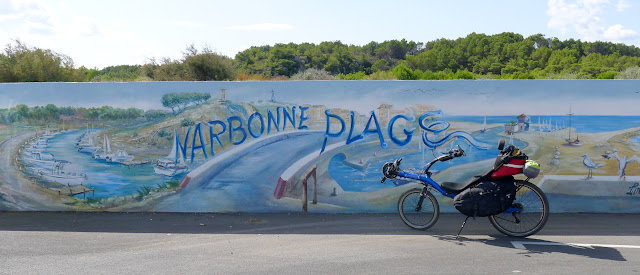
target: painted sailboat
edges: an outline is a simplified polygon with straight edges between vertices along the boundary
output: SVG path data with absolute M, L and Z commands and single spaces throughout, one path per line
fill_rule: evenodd
M 48 125 L 46 128 L 45 134 L 43 136 L 44 138 L 49 139 L 54 137 L 57 133 L 53 132 L 49 130 Z
M 179 174 L 187 172 L 188 168 L 184 161 L 184 156 L 178 145 L 177 130 L 174 134 L 174 138 L 172 148 L 169 154 L 165 157 L 158 159 L 154 166 L 154 173 L 159 174 L 172 177 Z
M 575 114 L 571 112 L 571 106 L 570 109 L 569 114 L 567 114 L 569 117 L 569 134 L 567 140 L 566 138 L 567 143 L 563 145 L 569 146 L 573 146 L 576 147 L 583 146 L 583 142 L 582 144 L 576 132 L 576 138 L 575 140 L 571 138 L 572 118 L 572 116 Z
M 101 148 L 96 146 L 92 143 L 87 143 L 89 144 L 80 144 L 80 146 L 78 149 L 79 152 L 87 153 L 91 153 L 92 154 Z
M 113 156 L 113 154 L 111 154 L 111 149 L 110 142 L 107 135 L 105 133 L 103 140 L 103 144 L 102 151 L 93 153 L 93 158 L 96 159 L 107 160 L 105 159 L 109 156 Z
M 62 130 L 61 128 L 60 133 L 65 133 L 69 132 L 69 131 L 65 129 L 65 123 L 63 119 Z
M 83 135 L 77 144 L 78 150 L 80 152 L 93 154 L 101 148 L 95 145 L 96 143 L 95 139 L 97 135 L 87 130 L 87 133 Z
M 486 120 L 486 116 L 484 116 L 484 120 L 482 128 L 480 131 L 483 133 L 487 131 L 486 125 L 487 127 Z

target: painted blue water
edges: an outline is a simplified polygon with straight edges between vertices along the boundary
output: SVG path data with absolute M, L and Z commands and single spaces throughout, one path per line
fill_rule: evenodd
M 571 127 L 575 129 L 580 133 L 592 133 L 616 131 L 636 127 L 640 127 L 640 116 L 578 116 L 574 115 L 571 119 Z M 555 116 L 533 115 L 529 115 L 530 119 L 529 122 L 533 124 L 538 124 L 538 117 L 542 123 L 542 121 L 551 121 L 552 126 L 555 127 L 557 122 L 560 127 L 563 122 L 566 127 L 569 127 L 569 116 Z M 482 124 L 484 120 L 484 116 L 444 116 L 440 119 L 448 121 L 457 121 L 472 122 Z M 516 116 L 486 116 L 487 124 L 503 124 L 508 123 L 511 121 L 517 121 Z
M 104 198 L 131 195 L 136 194 L 139 189 L 144 186 L 152 188 L 171 180 L 171 178 L 155 174 L 151 165 L 137 166 L 128 167 L 112 163 L 107 163 L 103 160 L 97 160 L 92 158 L 91 154 L 78 152 L 75 144 L 83 131 L 76 131 L 57 135 L 49 140 L 47 151 L 55 156 L 55 160 L 65 160 L 72 163 L 65 166 L 65 170 L 71 170 L 75 172 L 85 173 L 88 176 L 83 185 L 91 188 L 95 188 L 95 198 Z
M 466 151 L 466 156 L 445 162 L 439 162 L 430 169 L 435 170 L 443 170 L 453 166 L 490 159 L 494 159 L 498 154 L 497 145 L 499 140 L 505 138 L 497 135 L 505 130 L 501 127 L 490 129 L 484 133 L 474 133 L 474 137 L 481 141 L 496 146 L 492 146 L 487 150 L 483 150 L 477 149 L 463 141 L 457 140 L 443 148 L 437 148 L 436 151 L 432 150 L 418 151 L 416 147 L 416 152 L 391 158 L 377 159 L 373 160 L 368 167 L 362 171 L 345 164 L 344 163 L 344 156 L 339 155 L 331 159 L 329 166 L 329 173 L 334 180 L 346 191 L 365 192 L 369 192 L 396 187 L 392 184 L 381 184 L 380 180 L 382 176 L 381 169 L 384 163 L 393 159 L 402 157 L 403 159 L 401 166 L 404 169 L 411 168 L 423 170 L 423 166 L 440 154 L 438 152 L 446 151 L 453 146 L 459 145 Z M 514 144 L 522 149 L 526 148 L 526 144 L 518 140 L 514 140 Z M 389 148 L 385 150 L 393 150 L 393 148 Z
M 640 146 L 640 136 L 636 136 L 636 137 L 630 139 L 630 141 Z

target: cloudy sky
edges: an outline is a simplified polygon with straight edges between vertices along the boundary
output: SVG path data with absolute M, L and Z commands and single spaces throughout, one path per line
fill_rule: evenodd
M 453 39 L 465 36 L 471 32 L 493 34 L 507 31 L 519 33 L 526 36 L 538 33 L 562 39 L 572 38 L 587 41 L 610 41 L 640 46 L 640 21 L 635 18 L 640 12 L 640 2 L 628 0 L 566 0 L 526 1 L 499 0 L 491 1 L 463 1 L 459 0 L 441 1 L 289 1 L 212 1 L 200 0 L 174 1 L 122 0 L 100 1 L 74 0 L 0 0 L 0 43 L 3 47 L 18 38 L 29 46 L 50 49 L 72 57 L 77 66 L 101 68 L 112 65 L 142 64 L 152 57 L 178 58 L 188 45 L 193 44 L 199 48 L 206 46 L 232 58 L 238 52 L 253 46 L 281 43 L 321 42 L 339 40 L 347 44 L 363 45 L 371 41 L 382 41 L 401 38 L 422 42 L 443 38 Z

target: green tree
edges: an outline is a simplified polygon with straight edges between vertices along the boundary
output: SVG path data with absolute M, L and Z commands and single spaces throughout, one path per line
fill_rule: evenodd
M 174 93 L 167 93 L 169 94 L 164 94 L 161 100 L 163 107 L 170 108 L 175 116 L 176 113 L 175 108 L 179 108 L 180 102 L 180 97 L 178 94 Z
M 192 45 L 187 48 L 185 53 L 184 62 L 189 76 L 189 80 L 204 81 L 210 81 L 232 80 L 235 76 L 231 65 L 231 61 L 227 58 L 214 52 L 210 49 L 206 47 L 200 52 Z
M 0 57 L 0 82 L 40 82 L 79 81 L 85 81 L 85 77 L 82 72 L 74 68 L 73 60 L 68 56 L 44 49 L 36 48 L 30 48 L 19 40 L 15 40 L 13 44 L 8 44 L 5 49 L 4 53 Z
M 14 107 L 14 108 L 17 115 L 22 118 L 29 118 L 30 113 L 30 109 L 27 105 L 23 104 L 20 104 Z
M 414 75 L 414 72 L 403 63 L 399 63 L 392 71 L 392 73 L 400 80 L 414 80 L 418 78 Z

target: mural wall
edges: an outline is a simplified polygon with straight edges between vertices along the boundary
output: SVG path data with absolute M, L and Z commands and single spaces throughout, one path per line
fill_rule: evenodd
M 467 156 L 433 166 L 435 181 L 462 181 L 490 169 L 498 152 L 496 146 L 500 138 L 519 146 L 529 157 L 541 163 L 541 176 L 533 180 L 549 197 L 552 212 L 640 212 L 640 81 L 573 80 L 563 81 L 357 81 L 62 83 L 0 84 L 0 210 L 19 211 L 153 211 L 186 212 L 395 212 L 400 193 L 419 185 L 411 181 L 394 180 L 381 183 L 381 167 L 386 162 L 402 157 L 404 170 L 421 170 L 426 163 L 451 147 L 460 145 L 467 152 Z M 443 212 L 455 212 L 450 199 L 438 197 Z

